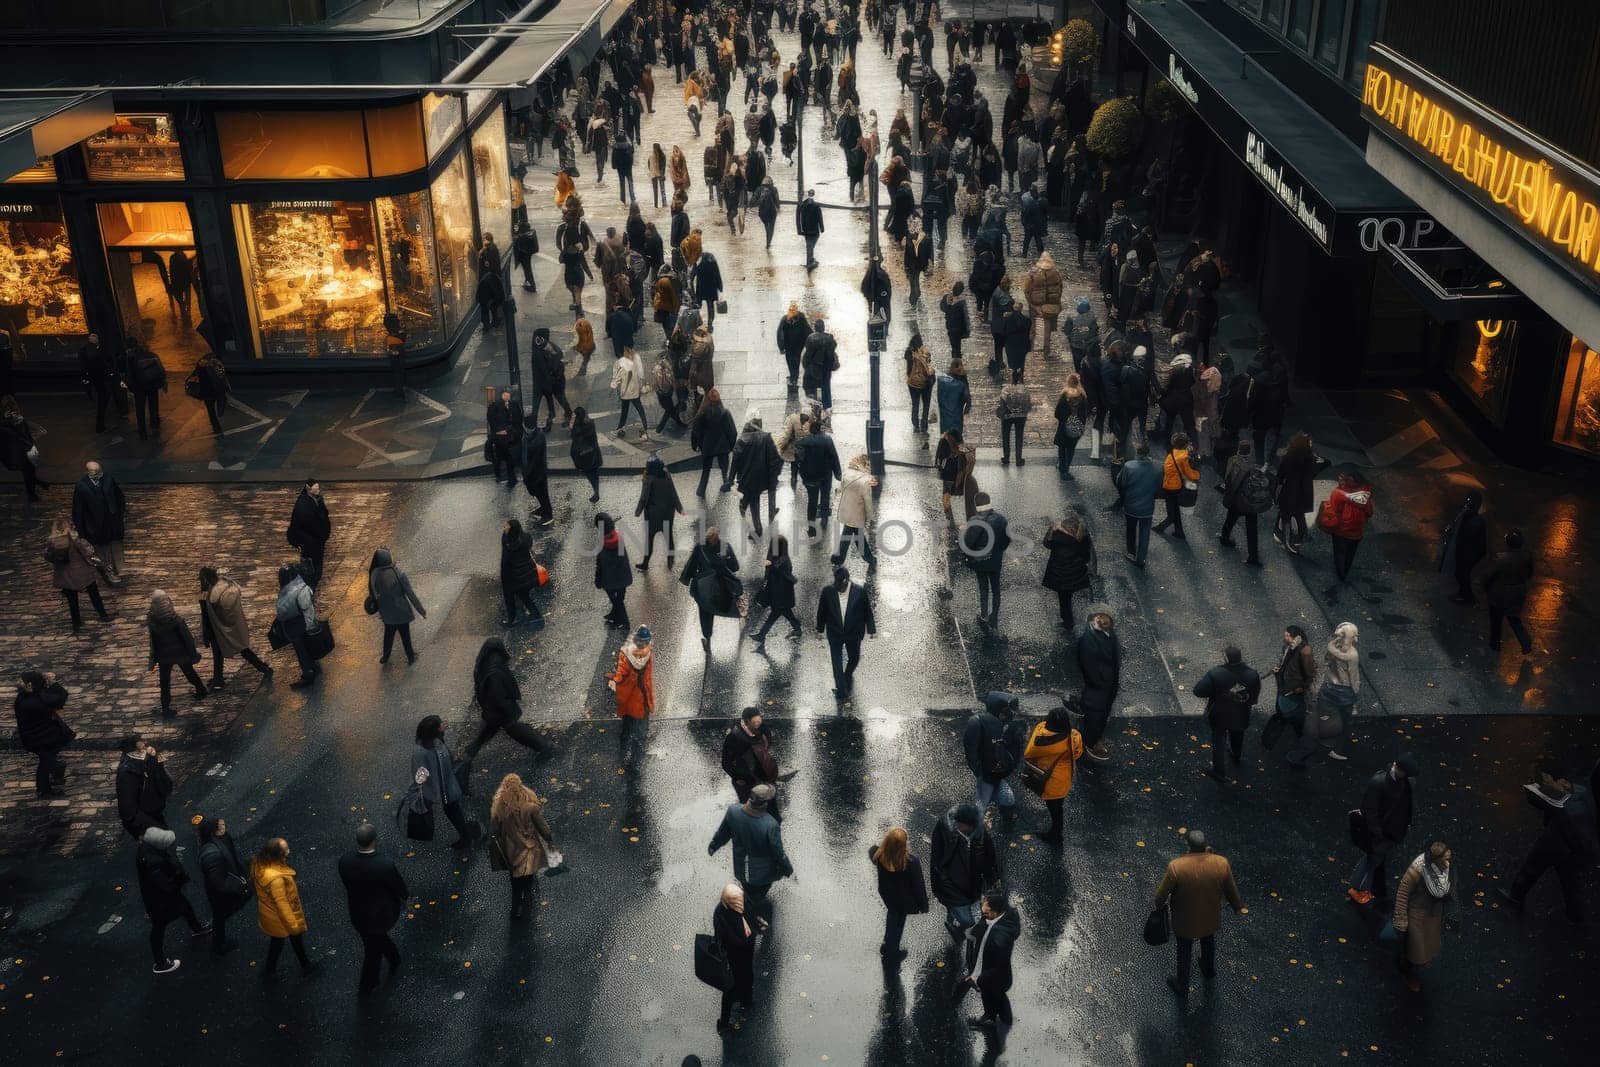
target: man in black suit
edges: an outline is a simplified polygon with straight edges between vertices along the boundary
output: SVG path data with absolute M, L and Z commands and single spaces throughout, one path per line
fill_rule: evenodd
M 963 980 L 963 989 L 969 986 L 977 989 L 981 997 L 982 1015 L 970 1018 L 967 1024 L 974 1028 L 992 1029 L 1012 1026 L 1013 1016 L 1007 994 L 1013 982 L 1012 951 L 1020 933 L 1020 917 L 1010 908 L 1006 892 L 994 889 L 984 896 L 981 911 L 983 920 L 968 931 L 965 955 L 968 971 Z
M 806 260 L 805 267 L 808 273 L 818 265 L 814 255 L 815 246 L 825 227 L 822 209 L 814 198 L 814 190 L 808 189 L 804 200 L 796 208 L 797 231 L 804 238 L 806 247 Z
M 363 960 L 357 995 L 365 997 L 378 985 L 382 957 L 389 959 L 391 976 L 401 963 L 401 955 L 388 933 L 402 914 L 409 891 L 393 860 L 376 852 L 377 831 L 371 823 L 362 823 L 356 830 L 356 851 L 347 852 L 339 861 L 338 870 L 347 893 L 350 921 L 363 942 Z
M 294 506 L 286 535 L 288 544 L 299 549 L 310 573 L 304 574 L 305 582 L 314 589 L 321 577 L 326 544 L 331 534 L 331 521 L 317 478 L 307 478 L 305 485 Z
M 853 673 L 858 663 L 863 636 L 875 636 L 875 623 L 871 605 L 864 588 L 852 583 L 848 571 L 840 565 L 834 569 L 834 584 L 820 593 L 816 622 L 817 632 L 825 632 L 829 647 L 836 695 L 842 699 L 849 696 L 853 688 Z

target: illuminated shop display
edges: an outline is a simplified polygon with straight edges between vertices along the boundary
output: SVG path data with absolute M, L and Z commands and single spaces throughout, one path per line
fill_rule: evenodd
M 468 178 L 465 153 L 459 151 L 434 181 L 431 192 L 438 263 L 446 328 L 452 330 L 472 312 L 476 285 L 476 249 L 472 221 L 471 190 Z
M 37 158 L 35 166 L 26 169 L 6 179 L 6 183 L 29 183 L 52 182 L 56 181 L 56 171 L 53 157 L 46 156 Z
M 373 207 L 370 202 L 295 200 L 233 206 L 249 302 L 261 356 L 315 358 L 382 355 L 386 349 L 383 322 L 386 306 Z
M 118 114 L 116 123 L 85 141 L 83 145 L 88 175 L 91 180 L 113 181 L 180 180 L 185 176 L 173 115 L 159 114 Z
M 87 331 L 77 271 L 59 203 L 39 204 L 0 204 L 0 328 L 10 337 L 13 350 L 24 359 L 61 359 L 73 354 Z
M 1509 320 L 1483 320 L 1472 324 L 1463 324 L 1459 346 L 1449 367 L 1450 373 L 1489 420 L 1498 427 L 1503 426 L 1515 355 L 1516 322 Z
M 1572 337 L 1568 347 L 1552 439 L 1556 444 L 1593 455 L 1600 455 L 1600 355 L 1579 338 Z
M 416 192 L 394 197 L 379 198 L 377 207 L 390 307 L 400 318 L 407 335 L 407 344 L 414 348 L 442 343 L 445 333 L 435 264 L 434 229 L 428 193 Z
M 504 114 L 498 109 L 484 120 L 474 132 L 471 139 L 474 172 L 477 186 L 479 221 L 484 233 L 493 234 L 503 254 L 509 249 L 511 201 Z
M 430 159 L 437 157 L 450 146 L 462 127 L 463 122 L 461 102 L 457 96 L 430 93 L 422 97 L 421 103 L 427 150 Z

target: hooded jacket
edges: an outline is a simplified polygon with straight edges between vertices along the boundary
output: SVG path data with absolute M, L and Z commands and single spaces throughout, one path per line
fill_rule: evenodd
M 618 652 L 617 667 L 607 678 L 616 697 L 616 714 L 623 718 L 644 719 L 653 713 L 655 705 L 653 686 L 653 649 L 640 649 L 631 634 Z
M 295 879 L 296 871 L 285 863 L 278 863 L 258 856 L 252 861 L 250 872 L 258 903 L 258 920 L 262 931 L 272 938 L 284 938 L 305 933 L 308 927 Z
M 975 805 L 965 803 L 952 806 L 936 824 L 932 835 L 929 876 L 934 896 L 944 905 L 970 905 L 980 898 L 985 888 L 999 882 L 1000 872 L 993 839 L 986 831 Z M 963 834 L 957 826 L 958 817 L 973 824 L 970 834 Z
M 1023 281 L 1023 292 L 1034 314 L 1054 318 L 1060 314 L 1063 288 L 1062 276 L 1050 253 L 1046 251 L 1041 254 L 1034 268 L 1025 275 Z
M 1014 770 L 1023 750 L 1024 728 L 1016 719 L 1017 699 L 1014 694 L 992 690 L 983 697 L 984 708 L 970 716 L 963 731 L 963 745 L 966 762 L 975 779 L 991 783 L 1001 781 Z M 997 762 L 1010 764 L 1002 773 L 992 773 L 989 767 Z M 994 752 L 997 741 L 1007 743 L 1003 754 Z
M 763 429 L 761 418 L 752 411 L 734 447 L 731 462 L 741 494 L 750 495 L 770 490 L 776 486 L 782 461 L 771 434 Z
M 393 565 L 391 554 L 385 549 L 379 549 L 374 553 L 373 565 L 369 573 L 369 592 L 377 600 L 378 614 L 384 625 L 402 625 L 410 623 L 414 617 L 413 609 L 422 610 L 421 602 L 414 592 L 406 574 Z
M 147 915 L 153 922 L 167 922 L 178 918 L 191 910 L 182 888 L 191 880 L 173 849 L 177 837 L 172 830 L 159 827 L 151 827 L 143 832 L 136 854 L 136 866 L 141 895 Z

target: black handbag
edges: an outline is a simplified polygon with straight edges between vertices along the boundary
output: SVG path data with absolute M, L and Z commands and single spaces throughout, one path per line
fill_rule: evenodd
M 317 630 L 307 632 L 307 641 L 308 649 L 313 659 L 320 660 L 326 657 L 336 647 L 330 624 L 325 622 Z
M 1143 936 L 1146 944 L 1153 946 L 1165 945 L 1169 940 L 1171 935 L 1170 915 L 1167 907 L 1161 906 L 1153 910 L 1148 917 L 1144 926 Z
M 403 813 L 406 836 L 410 839 L 421 841 L 431 841 L 434 836 L 436 816 L 432 807 L 421 793 L 414 782 L 399 804 L 396 814 L 397 824 Z
M 1270 751 L 1275 749 L 1288 725 L 1288 720 L 1281 714 L 1275 711 L 1263 727 L 1261 741 L 1263 748 Z
M 282 621 L 274 620 L 267 633 L 268 640 L 270 648 L 275 651 L 281 649 L 290 643 L 283 630 Z
M 694 944 L 694 969 L 696 978 L 715 989 L 725 992 L 732 988 L 734 980 L 731 968 L 722 947 L 713 934 L 696 934 Z
M 507 871 L 511 869 L 511 864 L 502 843 L 497 835 L 491 834 L 488 838 L 487 852 L 489 857 L 491 871 Z

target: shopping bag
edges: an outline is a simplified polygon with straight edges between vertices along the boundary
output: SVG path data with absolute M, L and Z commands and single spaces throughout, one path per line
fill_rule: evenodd
M 1167 908 L 1163 906 L 1154 909 L 1148 917 L 1144 926 L 1143 936 L 1146 944 L 1153 946 L 1165 945 L 1171 937 L 1170 916 Z
M 308 649 L 313 659 L 320 660 L 326 657 L 335 647 L 335 641 L 329 624 L 325 622 L 315 631 L 308 631 L 307 638 Z
M 697 978 L 714 989 L 725 992 L 733 987 L 733 977 L 731 968 L 721 946 L 712 934 L 696 934 L 694 945 L 694 971 Z

